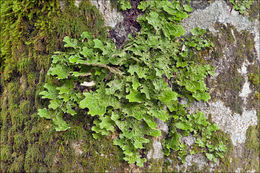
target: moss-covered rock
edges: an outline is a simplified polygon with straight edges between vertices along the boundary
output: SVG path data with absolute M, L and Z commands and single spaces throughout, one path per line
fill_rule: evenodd
M 252 125 L 246 131 L 246 139 L 244 143 L 234 145 L 231 135 L 219 130 L 213 137 L 215 141 L 223 140 L 227 147 L 227 151 L 223 159 L 219 160 L 218 164 L 207 162 L 198 154 L 193 155 L 185 167 L 180 161 L 176 153 L 172 152 L 169 158 L 152 159 L 146 163 L 144 168 L 139 168 L 134 165 L 128 165 L 123 160 L 123 153 L 113 144 L 111 135 L 99 141 L 93 139 L 90 128 L 93 122 L 84 112 L 76 117 L 65 117 L 71 121 L 71 129 L 65 132 L 56 132 L 50 121 L 40 118 L 37 114 L 36 110 L 47 104 L 38 97 L 44 82 L 51 80 L 46 74 L 50 64 L 50 56 L 54 51 L 62 50 L 64 35 L 77 38 L 84 30 L 91 31 L 96 36 L 106 37 L 107 28 L 103 27 L 104 21 L 96 8 L 87 0 L 82 0 L 77 8 L 73 0 L 57 1 L 37 1 L 19 0 L 7 1 L 1 0 L 1 15 L 6 13 L 1 21 L 1 52 L 0 62 L 1 66 L 1 87 L 0 91 L 1 107 L 0 121 L 1 135 L 0 143 L 1 145 L 0 160 L 1 171 L 6 172 L 67 172 L 71 171 L 80 172 L 170 172 L 184 171 L 193 172 L 202 170 L 200 162 L 204 167 L 205 172 L 213 170 L 221 172 L 233 172 L 239 169 L 243 171 L 254 170 L 259 172 L 259 97 L 259 61 L 256 60 L 257 54 L 254 35 L 243 27 L 242 31 L 232 24 L 216 23 L 208 29 L 214 28 L 219 33 L 211 36 L 216 48 L 195 55 L 199 61 L 217 66 L 217 76 L 207 81 L 213 101 L 221 101 L 225 107 L 231 109 L 234 116 L 240 116 L 246 110 L 257 110 L 258 118 L 258 125 Z M 251 92 L 247 97 L 246 104 L 240 95 L 244 85 L 249 80 Z M 260 15 L 257 12 L 259 2 L 257 0 L 249 11 L 249 15 L 253 18 Z M 239 72 L 247 60 L 246 76 Z M 151 147 L 144 151 L 144 155 L 148 154 Z M 206 7 L 215 0 L 208 0 Z M 199 153 L 198 148 L 193 149 Z M 226 124 L 227 128 L 232 124 Z
M 50 57 L 54 51 L 61 50 L 63 46 L 63 37 L 67 35 L 77 38 L 84 31 L 91 31 L 95 36 L 98 35 L 102 37 L 106 37 L 106 29 L 103 25 L 103 20 L 98 11 L 88 0 L 85 0 L 80 3 L 79 8 L 75 6 L 74 1 L 63 1 L 62 9 L 58 0 L 46 3 L 43 1 L 1 1 L 1 8 L 6 7 L 7 9 L 2 11 L 4 20 L 1 20 L 1 35 L 5 36 L 1 38 L 1 76 L 2 80 L 1 99 L 1 163 L 1 171 L 6 172 L 59 172 L 63 171 L 88 172 L 122 171 L 125 166 L 121 161 L 122 159 L 121 153 L 117 147 L 112 144 L 111 138 L 105 138 L 99 141 L 93 139 L 90 129 L 91 119 L 89 119 L 83 114 L 76 118 L 70 117 L 74 125 L 71 129 L 63 133 L 56 133 L 53 126 L 48 120 L 41 119 L 37 114 L 37 109 L 46 103 L 40 100 L 38 96 L 44 82 L 51 79 L 45 77 L 50 64 Z M 75 142 L 79 144 L 75 147 Z

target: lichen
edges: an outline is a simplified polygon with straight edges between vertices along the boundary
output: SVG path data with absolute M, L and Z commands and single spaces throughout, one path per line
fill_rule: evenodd
M 214 89 L 214 92 L 212 89 L 212 95 L 213 100 L 219 99 L 223 101 L 228 108 L 229 106 L 234 113 L 242 114 L 243 110 L 242 107 L 244 104 L 243 99 L 240 94 L 246 81 L 246 79 L 244 75 L 240 73 L 243 63 L 247 61 L 254 64 L 256 56 L 253 35 L 246 31 L 239 32 L 235 27 L 229 24 L 225 25 L 218 23 L 215 24 L 215 29 L 219 31 L 218 35 L 216 36 L 211 35 L 211 37 L 215 46 L 213 51 L 210 53 L 210 57 L 214 57 L 214 59 L 211 59 L 211 63 L 216 67 L 216 78 L 210 82 L 209 81 L 210 88 Z
M 112 172 L 122 172 L 125 170 L 130 170 L 126 164 L 122 162 L 122 154 L 117 147 L 113 146 L 110 137 L 104 139 L 100 141 L 93 140 L 89 127 L 93 120 L 86 118 L 83 113 L 77 117 L 67 117 L 72 119 L 72 128 L 66 132 L 62 133 L 57 133 L 48 120 L 39 119 L 36 110 L 46 103 L 39 100 L 38 95 L 39 91 L 42 90 L 42 83 L 50 79 L 44 77 L 49 66 L 49 55 L 55 50 L 61 49 L 63 37 L 66 35 L 73 37 L 78 37 L 84 30 L 93 31 L 94 35 L 101 35 L 105 36 L 106 29 L 102 27 L 103 20 L 95 7 L 91 6 L 89 1 L 82 1 L 78 9 L 74 4 L 73 0 L 66 0 L 63 9 L 54 9 L 54 14 L 51 14 L 51 20 L 45 21 L 42 25 L 50 23 L 55 28 L 49 27 L 38 29 L 33 26 L 36 21 L 40 23 L 45 20 L 36 15 L 30 22 L 27 16 L 22 16 L 23 21 L 17 27 L 22 30 L 8 37 L 4 37 L 4 41 L 7 43 L 4 48 L 5 56 L 0 58 L 1 68 L 1 116 L 0 121 L 1 133 L 1 137 L 0 141 L 1 145 L 1 168 L 3 172 L 64 172 L 72 170 L 76 172 L 103 172 L 107 171 Z M 252 64 L 248 66 L 248 74 L 252 74 L 249 78 L 251 85 L 253 99 L 248 104 L 257 109 L 259 101 L 259 97 L 253 97 L 259 93 L 259 85 L 256 81 L 259 74 L 259 64 L 255 63 L 256 52 L 253 35 L 247 31 L 240 33 L 231 25 L 216 24 L 222 36 L 216 37 L 212 37 L 215 44 L 215 48 L 212 52 L 212 57 L 219 60 L 228 52 L 222 52 L 227 48 L 234 50 L 232 56 L 225 60 L 232 60 L 231 65 L 224 66 L 228 70 L 225 76 L 220 73 L 214 84 L 221 82 L 220 89 L 211 89 L 211 92 L 218 91 L 225 91 L 237 95 L 228 97 L 225 101 L 225 105 L 231 107 L 234 112 L 242 113 L 238 103 L 242 103 L 238 96 L 244 81 L 242 75 L 237 72 L 246 58 Z M 232 153 L 237 149 L 233 145 L 229 135 L 225 141 L 228 147 L 227 152 L 216 171 L 221 172 L 227 171 L 232 172 L 239 166 L 244 168 L 244 171 L 252 170 L 259 171 L 259 125 L 257 126 L 252 126 L 247 130 L 245 147 L 245 151 L 242 156 L 243 162 Z M 176 165 L 181 165 L 177 158 L 177 154 L 173 152 L 169 159 L 162 161 L 150 160 L 152 167 L 142 170 L 155 171 L 169 171 L 173 172 L 184 171 L 184 168 L 177 167 Z M 256 1 L 249 11 L 249 15 L 253 18 L 258 18 L 259 5 L 260 1 Z M 77 155 L 74 151 L 72 145 L 74 141 L 78 141 L 83 154 Z M 46 3 L 46 8 L 35 7 L 32 11 L 48 10 L 50 4 Z M 216 134 L 216 139 L 221 138 L 225 135 L 220 131 Z M 199 170 L 195 163 L 190 169 L 194 172 Z M 46 11 L 38 13 L 43 16 L 47 16 Z M 260 112 L 258 109 L 258 122 L 260 119 Z M 22 39 L 15 38 L 17 35 L 21 35 Z M 211 52 L 205 52 L 200 58 Z M 243 24 L 241 30 L 246 29 Z M 9 22 L 8 26 L 14 24 Z M 46 31 L 46 28 L 50 29 L 50 31 Z M 13 1 L 5 1 L 9 3 Z M 211 61 L 213 65 L 215 61 Z M 217 97 L 213 95 L 213 99 Z
M 247 158 L 247 161 L 245 162 L 244 171 L 249 170 L 255 170 L 255 172 L 259 172 L 259 155 L 260 149 L 259 151 L 260 141 L 259 143 L 260 139 L 259 128 L 258 126 L 252 126 L 248 128 L 247 133 L 247 139 L 245 144 L 247 149 L 247 150 L 244 155 L 245 158 Z

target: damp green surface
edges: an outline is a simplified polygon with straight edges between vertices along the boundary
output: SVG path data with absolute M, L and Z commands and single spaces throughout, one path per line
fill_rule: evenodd
M 124 171 L 131 172 L 130 168 L 122 159 L 122 152 L 113 144 L 111 136 L 98 141 L 93 139 L 90 128 L 93 121 L 83 113 L 77 117 L 70 117 L 71 129 L 65 132 L 56 132 L 50 121 L 40 118 L 37 114 L 37 109 L 47 104 L 39 98 L 38 94 L 42 89 L 43 83 L 49 79 L 45 76 L 50 64 L 50 56 L 54 51 L 62 49 L 62 41 L 64 36 L 78 37 L 85 30 L 91 31 L 96 35 L 101 35 L 105 38 L 106 28 L 102 27 L 104 22 L 97 10 L 87 0 L 83 0 L 78 9 L 72 0 L 64 1 L 64 7 L 60 6 L 58 0 L 51 3 L 45 3 L 41 1 L 36 5 L 32 5 L 30 0 L 16 1 L 8 1 L 0 0 L 1 4 L 9 6 L 9 11 L 2 11 L 1 15 L 7 13 L 12 17 L 5 16 L 5 21 L 1 20 L 1 55 L 0 59 L 1 69 L 1 114 L 0 121 L 1 135 L 0 142 L 1 146 L 0 159 L 1 172 L 66 172 L 70 171 L 79 172 L 120 172 Z M 242 100 L 238 96 L 245 81 L 237 69 L 240 68 L 245 59 L 254 64 L 249 67 L 251 87 L 255 93 L 251 102 L 254 108 L 259 107 L 259 83 L 257 79 L 260 75 L 254 60 L 255 55 L 253 35 L 245 31 L 240 33 L 234 27 L 216 24 L 216 28 L 222 33 L 218 37 L 212 36 L 215 47 L 212 52 L 205 52 L 205 56 L 209 53 L 216 59 L 223 58 L 223 50 L 226 46 L 230 46 L 232 50 L 229 58 L 231 62 L 226 73 L 218 76 L 214 82 L 218 84 L 214 91 L 229 93 L 224 98 L 216 95 L 212 92 L 213 99 L 221 99 L 234 113 L 241 113 L 241 106 Z M 238 158 L 233 152 L 234 148 L 229 136 L 220 131 L 215 135 L 215 139 L 224 138 L 228 148 L 227 152 L 216 171 L 234 171 L 237 167 L 242 165 L 243 171 L 252 170 L 259 171 L 259 125 L 250 127 L 247 131 L 247 137 L 242 158 Z M 148 161 L 150 166 L 139 171 L 148 172 L 159 172 L 163 171 L 172 172 L 177 172 L 176 163 L 180 164 L 174 152 L 169 159 Z M 250 16 L 255 17 L 258 9 L 256 5 L 249 10 Z M 188 171 L 200 171 L 195 163 Z M 202 62 L 204 54 L 200 54 Z M 136 171 L 139 169 L 132 169 L 132 172 Z M 258 108 L 258 120 L 260 119 Z M 40 16 L 49 16 L 44 18 Z
M 38 93 L 42 90 L 42 86 L 45 81 L 50 79 L 45 76 L 50 64 L 50 57 L 54 51 L 60 50 L 63 46 L 62 40 L 64 36 L 78 37 L 84 31 L 91 31 L 95 35 L 106 37 L 106 28 L 102 27 L 104 22 L 96 8 L 91 5 L 89 1 L 83 0 L 78 8 L 74 5 L 74 1 L 63 1 L 65 5 L 61 6 L 58 1 L 51 1 L 47 3 L 44 1 L 32 1 L 28 0 L 18 1 L 13 1 L 1 1 L 1 7 L 8 9 L 2 10 L 3 18 L 1 22 L 1 63 L 1 116 L 0 120 L 1 134 L 1 159 L 0 164 L 2 172 L 66 172 L 70 171 L 79 172 L 101 172 L 110 171 L 115 172 L 122 171 L 123 167 L 126 167 L 122 161 L 122 154 L 116 146 L 112 145 L 112 139 L 108 138 L 98 141 L 93 139 L 90 128 L 92 122 L 83 112 L 79 117 L 71 118 L 74 125 L 69 131 L 59 133 L 55 131 L 53 126 L 50 121 L 40 118 L 37 114 L 37 109 L 46 104 L 44 101 L 40 100 Z

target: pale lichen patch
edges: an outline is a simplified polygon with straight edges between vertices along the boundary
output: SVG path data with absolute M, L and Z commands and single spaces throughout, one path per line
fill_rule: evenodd
M 180 168 L 184 168 L 184 172 L 186 172 L 187 171 L 189 167 L 193 166 L 195 164 L 197 165 L 199 170 L 202 170 L 204 168 L 207 163 L 205 156 L 204 156 L 201 154 L 197 154 L 193 155 L 189 155 L 185 158 L 185 162 L 184 164 L 180 166 L 178 164 L 177 169 L 181 170 L 180 169 Z
M 220 128 L 222 130 L 227 133 L 231 135 L 231 139 L 234 146 L 238 145 L 239 144 L 245 143 L 246 137 L 246 132 L 249 126 L 253 125 L 257 125 L 257 119 L 256 110 L 243 110 L 242 114 L 240 115 L 231 111 L 230 108 L 226 107 L 222 101 L 219 100 L 215 102 L 210 102 L 207 104 L 200 102 L 197 103 L 192 106 L 193 107 L 192 111 L 196 111 L 198 108 L 208 116 L 211 115 L 212 121 L 216 123 Z
M 250 94 L 253 91 L 250 88 L 250 84 L 248 80 L 247 69 L 247 68 L 250 63 L 246 60 L 242 65 L 243 66 L 239 69 L 238 70 L 239 73 L 244 76 L 245 82 L 239 95 L 241 97 L 242 97 L 244 104 L 247 104 L 247 98 Z
M 123 21 L 123 15 L 115 10 L 117 9 L 112 8 L 111 3 L 109 0 L 91 0 L 92 5 L 96 6 L 99 11 L 102 15 L 105 21 L 105 25 L 113 28 L 114 27 L 119 23 Z
M 155 140 L 153 140 L 153 148 L 148 152 L 147 157 L 148 160 L 153 159 L 159 159 L 163 158 L 164 155 L 162 151 L 162 146 L 161 142 L 157 139 Z
M 259 22 L 255 19 L 252 23 L 248 18 L 241 15 L 237 11 L 233 10 L 222 0 L 217 0 L 219 1 L 216 1 L 206 8 L 202 10 L 197 10 L 191 14 L 189 18 L 185 19 L 182 23 L 186 31 L 186 32 L 190 32 L 194 27 L 200 27 L 205 29 L 209 29 L 212 33 L 218 33 L 218 32 L 214 27 L 215 23 L 218 22 L 227 25 L 227 24 L 231 24 L 236 27 L 238 31 L 246 30 L 254 34 L 255 48 L 257 52 L 258 60 L 260 60 L 260 50 L 259 31 L 260 27 Z

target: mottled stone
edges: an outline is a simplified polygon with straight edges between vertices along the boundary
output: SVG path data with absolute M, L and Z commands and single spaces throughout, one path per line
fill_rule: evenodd
M 193 28 L 198 27 L 205 28 L 203 29 L 208 29 L 213 33 L 217 33 L 218 31 L 214 29 L 215 22 L 219 22 L 223 24 L 231 24 L 236 27 L 238 31 L 246 30 L 254 34 L 255 48 L 257 52 L 258 56 L 258 60 L 260 60 L 260 45 L 259 34 L 260 26 L 258 21 L 256 20 L 252 22 L 248 18 L 241 15 L 237 11 L 233 10 L 222 0 L 218 0 L 216 1 L 206 8 L 202 10 L 197 10 L 191 14 L 189 18 L 185 19 L 182 23 L 186 31 L 186 32 L 190 32 Z
M 163 158 L 164 155 L 162 151 L 162 146 L 161 142 L 157 139 L 155 140 L 153 140 L 153 148 L 148 152 L 147 157 L 148 160 L 153 159 L 159 159 Z
M 111 2 L 108 0 L 91 0 L 92 5 L 96 6 L 98 10 L 99 10 L 103 17 L 105 21 L 105 25 L 107 26 L 114 27 L 119 23 L 123 21 L 123 17 L 121 13 L 119 13 L 116 9 L 111 7 Z

